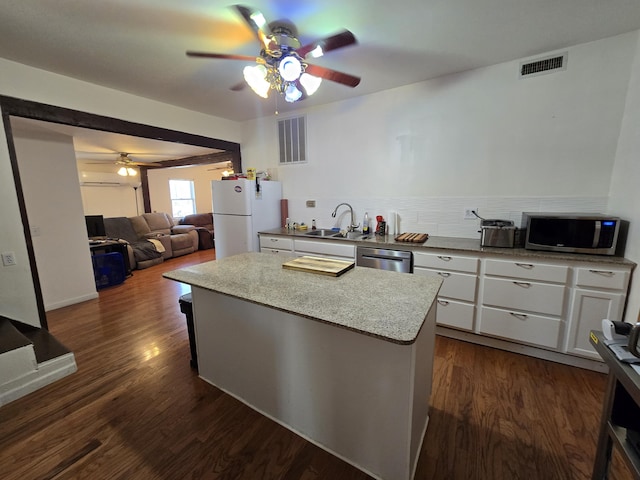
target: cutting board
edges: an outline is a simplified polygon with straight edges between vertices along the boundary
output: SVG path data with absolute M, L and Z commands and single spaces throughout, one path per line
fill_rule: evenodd
M 322 274 L 336 277 L 353 268 L 355 264 L 354 262 L 344 261 L 319 257 L 303 256 L 287 262 L 283 264 L 283 268 L 288 269 Z
M 395 241 L 411 243 L 421 243 L 425 242 L 428 238 L 428 234 L 422 233 L 403 233 L 395 237 Z

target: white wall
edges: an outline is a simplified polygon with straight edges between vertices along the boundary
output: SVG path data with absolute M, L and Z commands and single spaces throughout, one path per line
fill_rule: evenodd
M 75 154 L 72 137 L 51 133 L 30 134 L 14 133 L 14 140 L 26 206 L 45 307 L 47 311 L 97 297 L 79 186 L 77 179 Z
M 627 95 L 626 106 L 621 127 L 615 164 L 612 177 L 609 208 L 610 212 L 630 221 L 630 229 L 625 256 L 640 265 L 640 161 L 639 157 L 640 147 L 640 35 L 637 42 L 637 48 Z M 640 282 L 636 273 L 632 284 L 625 316 L 626 321 L 634 323 L 639 320 L 638 316 L 640 308 Z
M 0 58 L 0 94 L 78 110 L 164 128 L 236 142 L 240 141 L 240 131 L 238 123 L 180 108 L 80 81 L 6 60 Z M 3 226 L 0 230 L 0 250 L 15 252 L 19 264 L 14 267 L 0 267 L 0 314 L 22 321 L 39 323 L 25 240 L 22 228 L 10 164 L 6 139 L 0 142 L 0 198 L 3 207 L 0 211 L 0 221 Z M 64 231 L 67 226 L 62 215 L 58 228 Z M 56 206 L 63 212 L 68 206 L 60 203 Z M 57 181 L 57 173 L 50 180 Z M 83 252 L 78 252 L 78 257 L 82 256 Z M 73 180 L 77 182 L 76 174 Z
M 40 326 L 40 320 L 35 295 L 23 226 L 21 219 L 11 165 L 8 160 L 9 156 L 6 138 L 0 141 L 0 192 L 0 226 L 0 252 L 13 252 L 16 260 L 16 265 L 7 267 L 0 266 L 0 315 L 35 326 Z
M 212 170 L 213 165 L 200 165 L 196 166 L 154 169 L 148 170 L 149 190 L 151 207 L 153 212 L 165 212 L 171 215 L 172 211 L 171 201 L 169 189 L 169 180 L 192 180 L 194 183 L 194 187 L 196 199 L 196 213 L 205 213 L 212 212 L 212 206 L 211 181 L 220 179 L 222 175 L 222 170 Z
M 636 49 L 637 32 L 569 48 L 568 70 L 526 79 L 518 79 L 519 60 L 444 77 L 343 102 L 306 110 L 309 160 L 305 165 L 277 167 L 276 117 L 244 123 L 243 136 L 243 165 L 270 170 L 283 184 L 284 196 L 289 199 L 289 213 L 292 220 L 308 222 L 315 217 L 319 226 L 334 226 L 329 214 L 338 203 L 345 201 L 354 205 L 359 223 L 365 211 L 371 216 L 397 210 L 402 218 L 401 230 L 426 232 L 432 235 L 479 237 L 477 222 L 462 219 L 464 206 L 478 206 L 481 214 L 490 218 L 508 218 L 519 221 L 522 211 L 601 211 L 607 208 L 609 188 L 632 63 Z M 318 201 L 315 210 L 304 207 L 307 198 Z
M 85 215 L 102 215 L 105 217 L 128 217 L 137 215 L 143 212 L 143 204 L 141 188 L 136 191 L 133 186 L 140 186 L 140 180 L 139 172 L 135 177 L 121 177 L 116 174 L 113 165 L 91 165 L 90 166 L 78 164 L 78 175 L 81 177 L 83 173 L 91 173 L 96 172 L 109 174 L 120 181 L 130 181 L 124 185 L 118 186 L 86 185 L 80 185 L 81 196 Z M 139 213 L 136 213 L 136 195 L 138 198 L 138 209 Z

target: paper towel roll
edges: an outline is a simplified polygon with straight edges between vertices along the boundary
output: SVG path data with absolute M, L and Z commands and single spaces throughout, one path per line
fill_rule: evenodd
M 387 216 L 387 226 L 388 234 L 390 235 L 394 235 L 399 232 L 396 230 L 398 229 L 397 222 L 397 213 L 393 211 L 390 211 Z

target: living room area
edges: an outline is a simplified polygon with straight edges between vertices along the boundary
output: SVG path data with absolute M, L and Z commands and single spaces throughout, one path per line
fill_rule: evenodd
M 114 252 L 104 246 L 114 242 L 124 244 L 124 248 L 114 250 L 121 252 L 126 274 L 201 250 L 207 250 L 206 258 L 215 259 L 210 181 L 220 178 L 230 165 L 229 161 L 167 168 L 141 168 L 136 164 L 126 166 L 127 175 L 119 175 L 118 153 L 108 152 L 116 145 L 107 146 L 109 133 L 101 131 L 103 148 L 85 152 L 71 132 L 57 131 L 48 127 L 34 128 L 18 119 L 12 118 L 13 133 L 33 248 L 45 309 L 49 311 L 95 298 L 104 285 L 94 280 L 93 256 Z M 150 160 L 157 165 L 168 157 L 160 156 L 157 144 L 152 149 L 144 144 L 145 139 L 118 134 L 129 142 L 126 146 L 137 153 L 141 166 Z M 92 235 L 87 229 L 89 219 L 101 219 L 106 229 L 103 235 Z M 190 146 L 194 159 L 219 150 Z M 167 147 L 167 155 L 182 155 L 172 151 L 173 143 L 163 142 Z M 146 170 L 143 190 L 141 170 Z

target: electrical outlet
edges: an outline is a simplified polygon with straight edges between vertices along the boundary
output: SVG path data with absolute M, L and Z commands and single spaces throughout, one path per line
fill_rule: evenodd
M 474 220 L 478 218 L 473 212 L 475 211 L 476 214 L 480 214 L 477 207 L 465 207 L 464 210 L 464 219 L 467 220 L 467 219 Z
M 16 265 L 16 261 L 15 254 L 14 252 L 4 252 L 1 254 L 2 260 L 2 262 L 4 266 L 11 266 Z
M 316 201 L 314 200 L 307 200 L 306 203 L 306 207 L 309 208 L 315 208 L 316 206 Z

